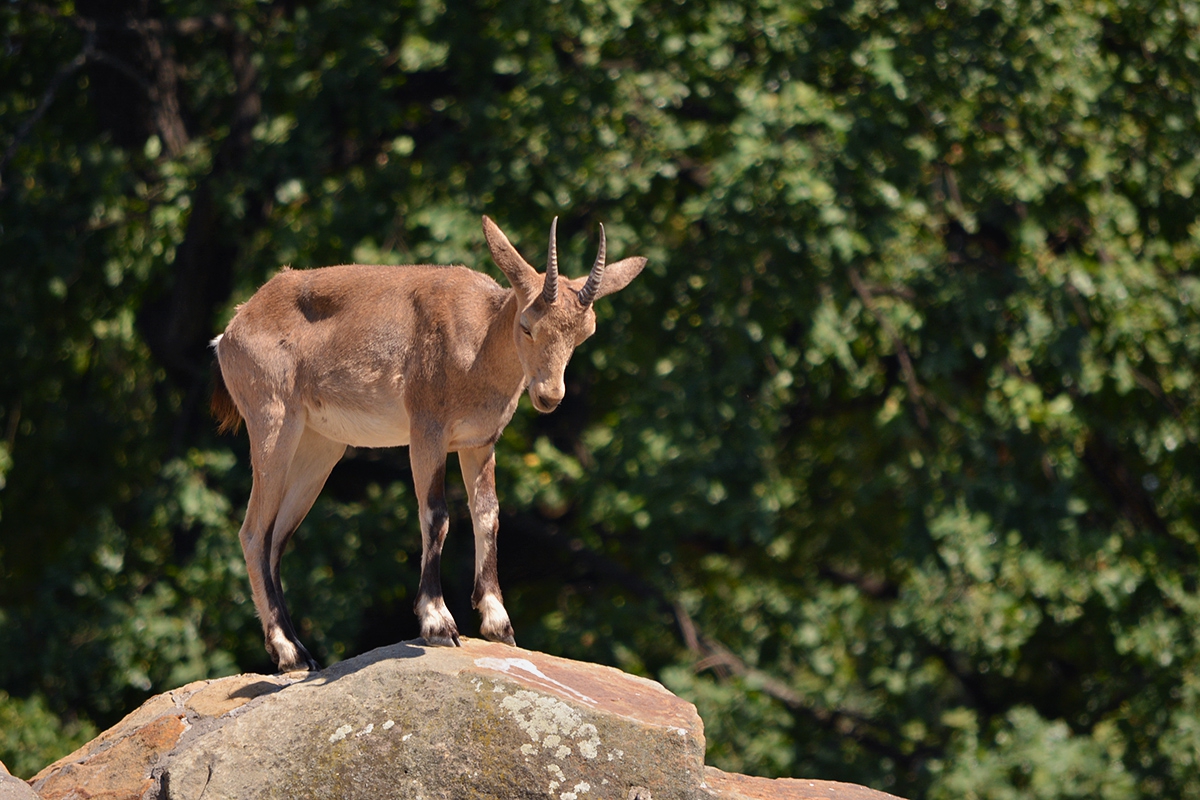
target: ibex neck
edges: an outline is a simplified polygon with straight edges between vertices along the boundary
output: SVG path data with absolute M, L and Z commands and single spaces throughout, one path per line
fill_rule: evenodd
M 520 361 L 514 336 L 517 315 L 520 310 L 516 290 L 508 289 L 505 297 L 492 317 L 480 354 L 480 361 L 490 372 L 490 378 L 505 394 L 510 394 L 515 398 L 525 389 L 526 383 L 525 373 Z

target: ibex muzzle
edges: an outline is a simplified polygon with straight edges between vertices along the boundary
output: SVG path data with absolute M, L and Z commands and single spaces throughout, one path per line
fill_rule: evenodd
M 246 421 L 254 482 L 240 535 L 255 605 L 263 625 L 267 649 L 281 671 L 319 668 L 297 636 L 284 601 L 278 563 L 285 547 L 347 447 L 409 446 L 423 540 L 421 578 L 415 605 L 425 642 L 434 645 L 458 645 L 460 633 L 442 598 L 439 558 L 449 525 L 444 489 L 446 455 L 456 451 L 467 491 L 476 544 L 474 606 L 482 614 L 481 634 L 491 640 L 513 643 L 513 631 L 498 584 L 496 558 L 498 523 L 494 447 L 526 387 L 535 409 L 552 412 L 564 398 L 564 370 L 575 348 L 595 331 L 594 300 L 624 288 L 643 268 L 647 259 L 635 256 L 606 266 L 603 227 L 596 261 L 587 278 L 568 279 L 557 273 L 556 222 L 551 227 L 547 272 L 543 276 L 524 260 L 490 218 L 482 218 L 488 248 L 513 288 L 506 290 L 484 274 L 463 267 L 350 265 L 279 272 L 242 306 L 214 345 L 220 369 L 212 406 L 224 430 Z

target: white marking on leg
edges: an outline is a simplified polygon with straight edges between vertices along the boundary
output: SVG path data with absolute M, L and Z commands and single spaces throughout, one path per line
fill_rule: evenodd
M 481 598 L 478 608 L 482 616 L 481 629 L 484 633 L 501 634 L 510 628 L 510 618 L 500 599 L 495 594 L 488 594 Z
M 422 633 L 423 638 L 445 644 L 439 632 L 446 631 L 457 633 L 457 626 L 442 597 L 434 598 L 422 597 L 418 602 L 416 610 Z
M 284 671 L 308 668 L 303 664 L 298 650 L 295 646 L 286 636 L 280 626 L 274 625 L 269 634 L 277 656 L 280 669 Z

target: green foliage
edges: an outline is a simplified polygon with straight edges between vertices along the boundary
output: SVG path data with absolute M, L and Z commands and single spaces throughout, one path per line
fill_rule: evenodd
M 26 775 L 154 693 L 200 677 L 267 668 L 235 536 L 249 488 L 244 438 L 216 438 L 203 414 L 209 337 L 280 264 L 459 262 L 490 271 L 477 219 L 492 214 L 531 260 L 541 260 L 549 218 L 560 213 L 561 263 L 573 275 L 589 261 L 603 221 L 612 255 L 648 255 L 647 273 L 598 308 L 599 329 L 568 369 L 568 401 L 548 418 L 523 405 L 499 446 L 503 583 L 520 644 L 653 675 L 697 704 L 707 724 L 710 762 L 726 769 L 857 781 L 911 797 L 1200 797 L 1200 574 L 1200 374 L 1200 227 L 1196 207 L 1200 15 L 1190 3 L 1047 3 L 1040 0 L 701 2 L 228 3 L 176 0 L 97 17 L 87 4 L 12 5 L 1 13 L 0 117 L 0 366 L 0 686 L 5 694 L 0 759 Z M 284 562 L 284 581 L 303 636 L 326 663 L 416 633 L 410 610 L 420 538 L 403 454 L 355 452 L 338 467 Z M 448 603 L 468 633 L 471 557 L 462 485 L 450 486 L 457 525 L 444 564 Z
M 1064 722 L 1046 722 L 1033 709 L 1018 706 L 1011 709 L 990 737 L 986 748 L 981 744 L 972 715 L 953 713 L 952 722 L 963 724 L 963 730 L 952 739 L 950 767 L 930 797 L 1026 798 L 1065 797 L 1118 799 L 1136 797 L 1135 780 L 1124 768 L 1120 759 L 1124 747 L 1120 736 L 1108 725 L 1097 725 L 1089 735 L 1074 735 Z M 941 766 L 936 764 L 931 771 L 940 772 Z
M 35 695 L 23 700 L 10 697 L 7 693 L 0 691 L 0 752 L 5 753 L 5 766 L 15 775 L 31 776 L 53 761 L 91 740 L 98 733 L 94 725 L 79 719 L 63 719 L 54 713 L 43 696 Z

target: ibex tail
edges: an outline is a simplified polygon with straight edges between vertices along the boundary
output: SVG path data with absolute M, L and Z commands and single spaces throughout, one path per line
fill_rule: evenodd
M 218 433 L 237 432 L 242 422 L 242 417 L 227 388 L 221 369 L 219 361 L 214 357 L 212 372 L 214 385 L 210 403 L 210 411 L 218 423 Z

